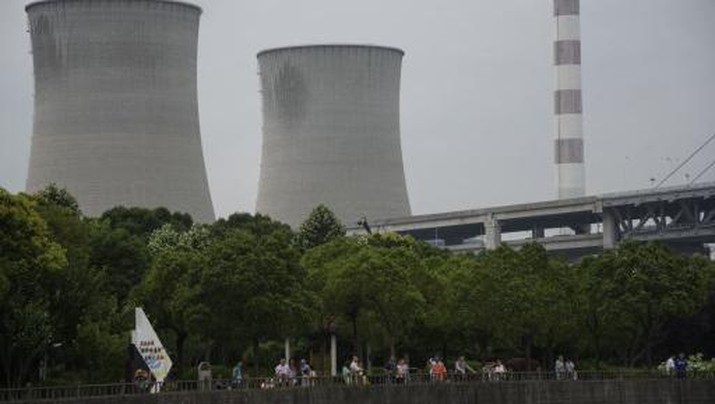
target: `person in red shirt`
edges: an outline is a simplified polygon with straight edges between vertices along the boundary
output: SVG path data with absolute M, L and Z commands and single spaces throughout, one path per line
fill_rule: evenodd
M 442 360 L 438 356 L 433 363 L 432 368 L 432 373 L 434 380 L 439 381 L 444 381 L 446 378 L 447 370 Z

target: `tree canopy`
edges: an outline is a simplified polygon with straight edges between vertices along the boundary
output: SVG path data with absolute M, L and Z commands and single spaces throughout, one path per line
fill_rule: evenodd
M 527 244 L 515 249 L 505 246 L 475 254 L 456 254 L 392 232 L 346 237 L 344 228 L 326 206 L 318 206 L 297 232 L 268 216 L 237 213 L 208 225 L 195 225 L 189 215 L 161 208 L 114 207 L 97 218 L 83 216 L 75 200 L 66 190 L 51 186 L 33 195 L 14 195 L 0 189 L 0 382 L 5 387 L 41 383 L 112 382 L 126 376 L 127 343 L 135 306 L 144 307 L 174 362 L 176 377 L 195 377 L 189 372 L 200 361 L 228 364 L 244 359 L 254 376 L 270 372 L 286 338 L 293 338 L 296 358 L 317 358 L 326 354 L 328 337 L 336 334 L 341 358 L 357 354 L 374 363 L 404 355 L 417 365 L 434 355 L 450 358 L 462 355 L 481 361 L 526 356 L 537 360 L 548 370 L 558 353 L 577 358 L 586 366 L 651 366 L 675 351 L 715 355 L 715 267 L 706 256 L 675 254 L 662 244 L 630 242 L 572 263 L 559 259 L 537 244 Z
M 55 285 L 62 276 L 67 267 L 67 260 L 65 251 L 60 244 L 52 240 L 51 235 L 46 223 L 35 209 L 37 204 L 25 195 L 13 196 L 4 190 L 0 189 L 0 265 L 0 311 L 2 315 L 0 319 L 0 359 L 4 381 L 8 385 L 19 385 L 26 379 L 49 345 L 53 344 L 55 331 L 52 316 L 53 305 L 56 301 L 53 293 Z
M 344 236 L 345 234 L 345 227 L 331 210 L 323 204 L 320 204 L 311 212 L 308 218 L 300 227 L 296 236 L 296 244 L 304 251 Z

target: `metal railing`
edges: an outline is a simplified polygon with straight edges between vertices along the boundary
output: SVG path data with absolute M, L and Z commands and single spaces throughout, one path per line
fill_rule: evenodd
M 657 371 L 638 371 L 613 372 L 589 371 L 578 372 L 574 374 L 557 374 L 553 372 L 507 372 L 503 373 L 487 372 L 468 373 L 463 375 L 452 373 L 442 378 L 423 372 L 411 372 L 403 377 L 389 374 L 367 375 L 352 375 L 329 377 L 307 377 L 285 378 L 268 377 L 248 378 L 237 381 L 225 379 L 167 381 L 160 384 L 117 383 L 113 384 L 95 384 L 68 386 L 30 387 L 9 389 L 0 389 L 0 402 L 25 401 L 54 401 L 65 399 L 91 397 L 126 396 L 155 393 L 166 394 L 177 392 L 187 392 L 266 389 L 321 388 L 340 386 L 347 387 L 368 387 L 372 386 L 395 387 L 402 385 L 420 385 L 452 383 L 562 382 L 567 383 L 613 380 L 635 380 L 672 379 L 677 377 Z M 707 379 L 715 380 L 715 374 L 710 372 L 689 372 L 686 378 Z

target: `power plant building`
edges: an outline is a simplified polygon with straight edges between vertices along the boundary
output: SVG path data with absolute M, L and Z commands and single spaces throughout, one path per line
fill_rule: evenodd
M 35 78 L 34 121 L 27 189 L 31 193 L 51 183 L 67 188 L 77 199 L 85 214 L 95 216 L 117 205 L 152 208 L 161 206 L 190 214 L 198 222 L 210 222 L 215 219 L 208 186 L 200 136 L 196 81 L 198 32 L 201 8 L 177 1 L 148 0 L 48 0 L 31 3 L 26 8 L 31 36 Z
M 305 220 L 313 208 L 322 203 L 331 208 L 345 224 L 353 224 L 364 217 L 370 220 L 410 215 L 401 148 L 399 110 L 401 64 L 404 53 L 400 49 L 363 45 L 315 45 L 269 49 L 258 54 L 262 96 L 263 124 L 262 158 L 256 210 L 296 227 Z

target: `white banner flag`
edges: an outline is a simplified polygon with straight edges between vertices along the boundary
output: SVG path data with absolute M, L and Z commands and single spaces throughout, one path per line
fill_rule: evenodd
M 153 391 L 158 391 L 161 384 L 167 376 L 172 366 L 172 362 L 142 308 L 137 307 L 135 310 L 135 329 L 132 333 L 132 341 L 153 375 L 158 385 Z

